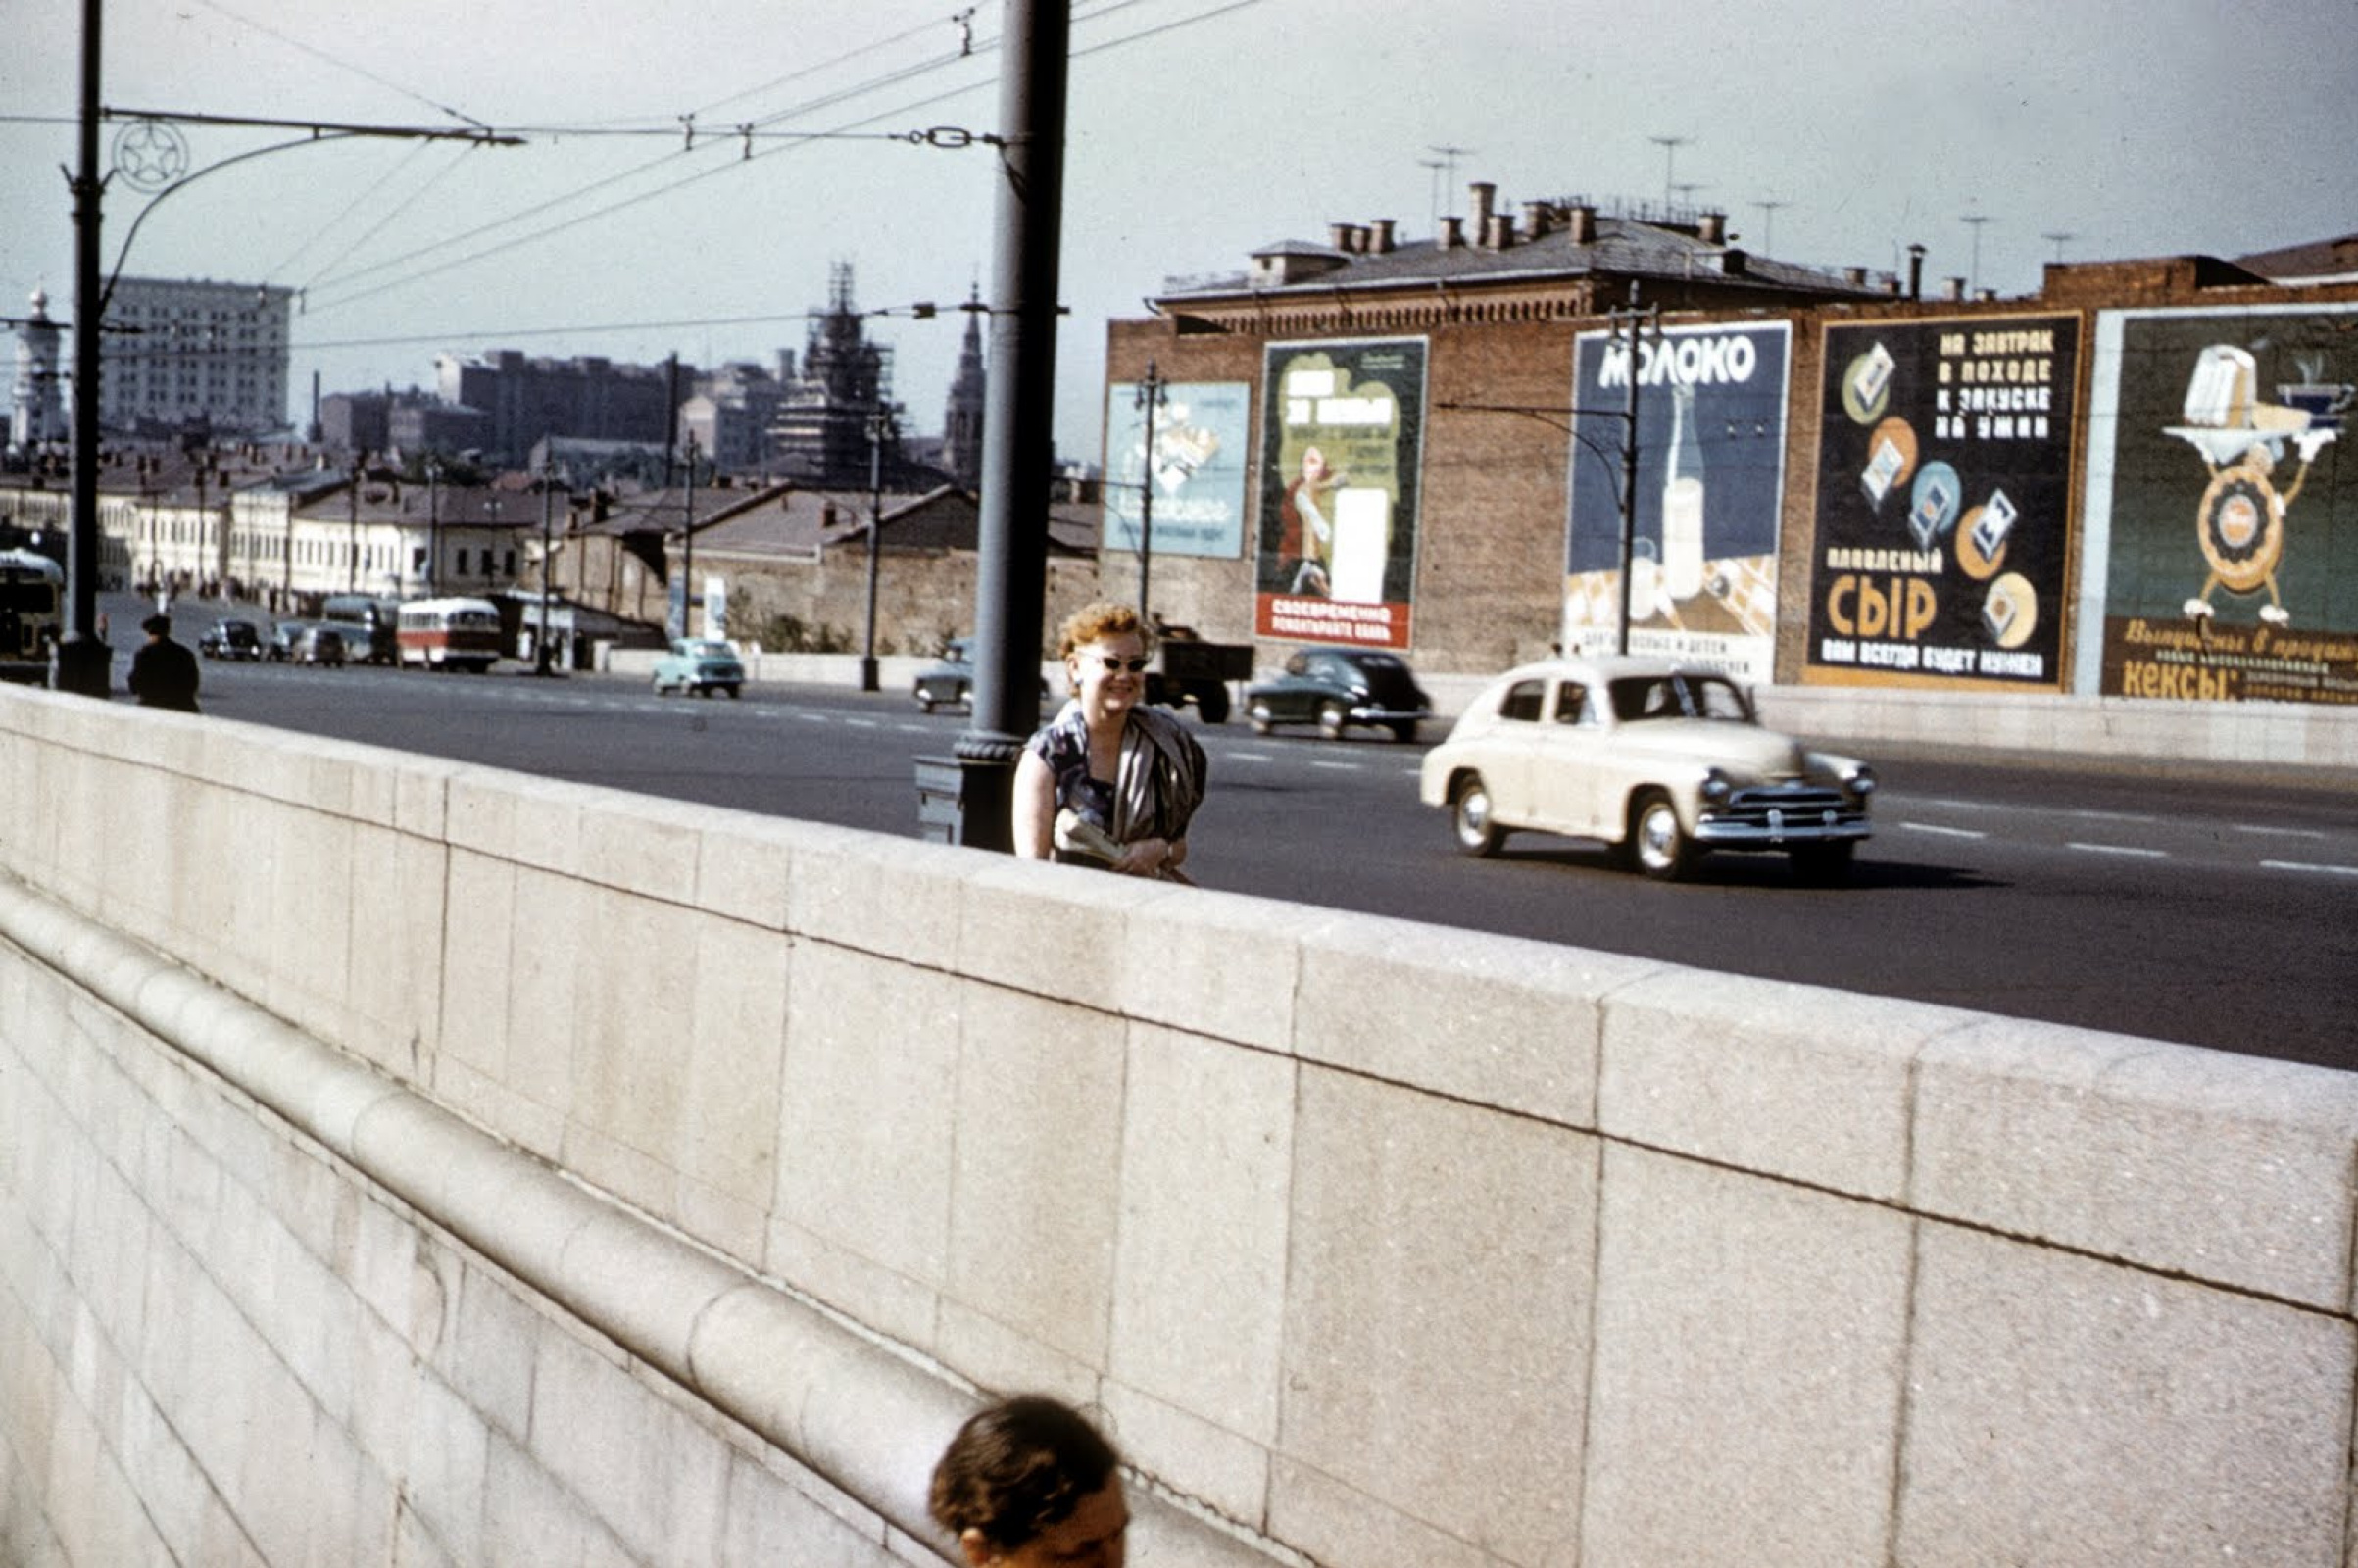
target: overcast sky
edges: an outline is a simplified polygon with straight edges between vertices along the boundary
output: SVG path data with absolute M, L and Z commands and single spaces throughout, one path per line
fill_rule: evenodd
M 1927 276 L 1968 275 L 2010 296 L 2036 289 L 2044 260 L 2247 253 L 2358 230 L 2358 165 L 2345 146 L 2358 95 L 2358 7 L 2347 0 L 1900 3 L 1513 0 L 1085 0 L 1075 6 L 1057 405 L 1059 451 L 1098 460 L 1105 327 L 1174 276 L 1236 272 L 1258 245 L 1389 216 L 1414 240 L 1485 178 L 1507 204 L 1570 195 L 1718 206 L 1746 245 L 1794 262 L 1897 270 L 1911 240 L 1928 246 Z M 103 102 L 111 108 L 444 128 L 477 122 L 525 135 L 517 149 L 362 139 L 303 145 L 201 175 L 145 218 L 123 270 L 299 287 L 293 415 L 305 418 L 314 369 L 327 391 L 432 385 L 436 352 L 499 349 L 653 362 L 673 351 L 703 366 L 798 350 L 836 262 L 852 264 L 862 309 L 956 302 L 990 284 L 991 153 L 892 139 L 934 126 L 995 130 L 1002 7 L 924 0 L 715 0 L 684 10 L 598 0 L 106 0 Z M 0 93 L 0 315 L 44 285 L 60 321 L 72 314 L 71 197 L 80 40 L 77 6 L 25 0 L 10 6 Z M 876 319 L 912 428 L 938 432 L 964 317 Z M 305 134 L 187 126 L 194 170 Z M 118 177 L 105 204 L 109 267 L 149 199 Z

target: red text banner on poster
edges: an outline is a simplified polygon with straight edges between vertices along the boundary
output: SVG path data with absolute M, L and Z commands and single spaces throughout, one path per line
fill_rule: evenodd
M 1289 595 L 1263 594 L 1257 597 L 1256 635 L 1263 638 L 1400 649 L 1410 646 L 1410 607 L 1402 604 L 1344 602 Z

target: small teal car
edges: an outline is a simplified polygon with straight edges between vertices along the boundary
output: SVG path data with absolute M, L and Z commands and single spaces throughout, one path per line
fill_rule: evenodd
M 745 679 L 745 667 L 728 642 L 718 640 L 684 638 L 671 641 L 668 652 L 659 659 L 653 671 L 653 690 L 658 697 L 672 692 L 708 697 L 716 689 L 737 700 Z

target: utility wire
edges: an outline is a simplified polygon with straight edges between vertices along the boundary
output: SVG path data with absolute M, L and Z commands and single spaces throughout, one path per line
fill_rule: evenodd
M 772 132 L 779 144 L 761 149 L 745 138 L 738 155 L 718 169 L 708 169 L 518 236 L 456 257 L 445 257 L 432 266 L 374 286 L 337 295 L 322 303 L 306 302 L 307 312 L 339 309 L 394 289 L 621 213 L 642 203 L 678 192 L 751 163 L 817 140 L 847 138 L 877 124 L 991 86 L 989 80 L 963 83 L 820 131 Z M 715 131 L 706 149 L 685 148 L 450 239 L 445 239 L 317 286 L 329 291 L 522 221 L 650 172 L 692 153 L 740 141 L 739 135 Z M 970 53 L 940 56 L 885 74 L 863 85 L 828 94 L 811 104 L 797 105 L 754 123 L 763 126 L 958 64 L 999 49 L 1000 37 L 976 41 Z M 1261 0 L 1231 0 L 1228 4 L 1076 50 L 1072 58 L 1083 58 L 1168 33 L 1265 2 Z M 1099 21 L 1146 0 L 1116 0 L 1082 20 Z
M 213 0 L 195 0 L 208 9 L 274 39 L 320 62 L 352 74 L 478 129 L 488 128 L 481 121 L 390 79 L 364 66 L 340 58 L 303 42 Z

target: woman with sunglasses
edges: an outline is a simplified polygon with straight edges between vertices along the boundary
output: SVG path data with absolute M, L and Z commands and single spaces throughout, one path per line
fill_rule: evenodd
M 1184 881 L 1188 824 L 1203 796 L 1208 767 L 1204 752 L 1180 718 L 1145 703 L 1150 651 L 1146 629 L 1131 607 L 1102 601 L 1082 608 L 1062 623 L 1058 641 L 1073 699 L 1030 739 L 1015 768 L 1013 812 L 1014 846 L 1019 857 L 1105 866 L 1125 874 Z

